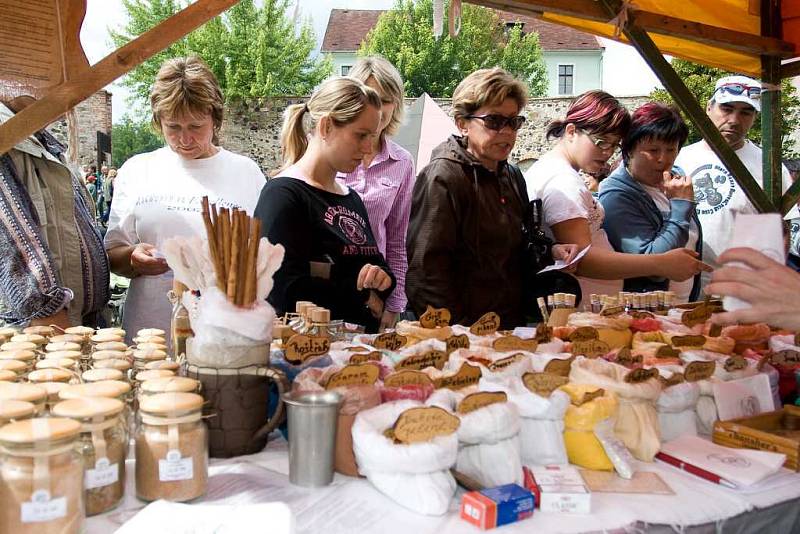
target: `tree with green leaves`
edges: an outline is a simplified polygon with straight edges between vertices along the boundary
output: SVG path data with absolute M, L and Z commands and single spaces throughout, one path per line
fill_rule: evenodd
M 164 141 L 153 131 L 149 120 L 138 120 L 126 114 L 119 123 L 112 125 L 112 161 L 114 166 L 119 167 L 129 158 L 138 154 L 152 151 L 164 146 Z
M 704 109 L 714 92 L 715 83 L 719 78 L 735 74 L 716 68 L 707 66 L 676 58 L 672 62 L 672 66 Z M 784 79 L 782 83 L 781 104 L 782 108 L 782 155 L 785 160 L 799 157 L 790 136 L 800 125 L 800 99 L 795 88 L 789 79 Z M 761 142 L 761 114 L 757 114 L 756 120 L 747 137 L 760 146 Z M 650 96 L 653 100 L 669 103 L 674 103 L 673 99 L 666 90 L 660 89 L 652 92 Z M 684 115 L 690 130 L 689 143 L 693 143 L 702 139 L 702 135 L 692 122 Z
M 132 91 L 133 99 L 146 109 L 149 92 L 158 69 L 166 59 L 194 54 L 202 58 L 216 75 L 226 97 L 233 98 L 306 95 L 332 72 L 332 63 L 328 57 L 311 58 L 316 42 L 310 22 L 306 21 L 297 27 L 293 18 L 287 15 L 290 0 L 265 0 L 259 8 L 253 0 L 242 0 L 223 14 L 215 18 L 130 71 L 120 83 Z M 118 48 L 185 7 L 187 0 L 122 0 L 129 20 L 123 29 L 110 31 L 111 39 Z
M 463 5 L 460 33 L 454 39 L 446 33 L 438 39 L 433 34 L 433 0 L 398 0 L 394 7 L 382 15 L 361 46 L 359 55 L 380 54 L 394 64 L 405 81 L 406 94 L 413 98 L 425 92 L 434 97 L 450 97 L 460 81 L 477 69 L 500 66 L 529 84 L 531 96 L 543 96 L 547 89 L 547 73 L 537 33 L 524 34 L 518 25 L 507 30 L 494 10 L 469 4 Z

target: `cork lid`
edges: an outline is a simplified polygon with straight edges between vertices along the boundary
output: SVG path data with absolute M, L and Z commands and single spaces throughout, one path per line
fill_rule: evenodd
M 70 387 L 67 383 L 61 382 L 41 382 L 36 385 L 43 387 L 47 393 L 47 398 L 48 402 L 54 402 L 60 399 L 59 395 L 60 391 L 66 387 Z
M 32 350 L 9 350 L 7 351 L 0 351 L 0 360 L 14 360 L 23 361 L 27 362 L 36 358 L 36 353 Z
M 154 350 L 167 351 L 167 346 L 162 343 L 141 343 L 136 346 L 136 349 L 146 351 L 150 350 Z
M 82 384 L 70 385 L 60 391 L 60 398 L 64 400 L 90 397 L 116 398 L 128 393 L 131 388 L 128 383 L 117 380 L 106 380 L 95 382 Z
M 85 371 L 82 375 L 82 379 L 86 382 L 96 382 L 104 380 L 122 380 L 124 376 L 123 372 L 119 370 L 110 368 L 102 369 L 92 369 Z
M 0 336 L 12 337 L 20 332 L 19 329 L 12 327 L 3 327 L 1 328 L 0 329 Z
M 45 347 L 45 352 L 68 351 L 74 351 L 81 352 L 81 346 L 79 343 L 62 341 L 60 342 L 54 342 L 48 343 Z
M 38 369 L 30 372 L 27 379 L 31 382 L 68 382 L 73 377 L 73 373 L 65 369 L 55 368 L 48 368 L 44 369 Z
M 18 374 L 23 372 L 28 369 L 28 365 L 24 362 L 17 360 L 0 360 L 0 370 L 6 370 L 11 371 Z
M 46 344 L 47 340 L 44 336 L 37 334 L 18 334 L 11 337 L 10 342 L 28 342 L 33 343 L 37 345 L 41 345 Z
M 74 327 L 70 327 L 65 330 L 65 334 L 77 335 L 83 337 L 89 336 L 94 334 L 95 330 L 89 327 L 83 326 L 76 326 Z
M 113 350 L 99 350 L 101 351 L 96 351 L 91 354 L 91 359 L 97 361 L 101 360 L 114 359 L 125 359 L 125 352 L 121 351 Z
M 118 336 L 124 338 L 126 331 L 120 328 L 114 327 L 110 327 L 106 328 L 101 328 L 96 331 L 97 334 L 109 334 Z
M 11 341 L 5 343 L 0 347 L 0 351 L 7 351 L 24 350 L 33 351 L 37 349 L 37 345 L 31 342 L 23 341 L 17 342 Z
M 165 336 L 165 331 L 161 329 L 153 328 L 146 328 L 144 329 L 140 329 L 137 333 L 137 337 L 160 336 Z
M 55 368 L 72 369 L 76 368 L 76 361 L 70 358 L 50 358 L 38 361 L 35 365 L 35 369 L 51 369 Z
M 137 344 L 150 343 L 161 344 L 165 345 L 166 341 L 164 337 L 160 336 L 138 336 L 133 339 L 133 342 Z
M 14 371 L 5 369 L 0 369 L 0 381 L 10 381 L 12 382 L 16 380 L 18 376 Z
M 158 378 L 171 377 L 176 375 L 173 371 L 161 369 L 155 370 L 145 370 L 141 371 L 136 374 L 136 380 L 142 382 Z
M 311 312 L 311 318 L 312 322 L 317 323 L 330 323 L 330 311 L 326 309 L 322 308 L 314 308 Z
M 76 343 L 81 344 L 84 340 L 84 336 L 79 335 L 75 334 L 63 334 L 50 337 L 50 343 L 58 343 L 63 342 Z
M 316 306 L 312 302 L 308 301 L 297 301 L 296 304 L 296 313 L 302 315 L 305 313 L 308 308 Z
M 122 359 L 107 359 L 93 362 L 93 367 L 97 369 L 110 368 L 119 370 L 124 371 L 131 369 L 131 364 L 128 360 Z
M 157 369 L 161 369 L 170 370 L 176 373 L 180 368 L 180 364 L 176 363 L 178 362 L 163 360 L 157 360 L 145 363 L 145 369 L 148 370 Z
M 39 335 L 45 337 L 50 337 L 55 334 L 54 328 L 50 326 L 31 326 L 23 329 L 23 333 L 28 334 Z
M 201 410 L 203 402 L 203 397 L 194 393 L 159 393 L 159 394 L 143 397 L 139 401 L 140 410 L 147 413 L 159 415 L 166 415 Z
M 133 355 L 134 359 L 141 360 L 150 361 L 161 360 L 166 359 L 167 355 L 165 350 L 153 348 L 144 349 L 138 348 L 133 351 Z
M 110 342 L 105 342 L 97 344 L 94 347 L 95 351 L 103 351 L 107 350 L 118 351 L 124 352 L 128 350 L 128 347 L 125 343 L 117 341 L 112 341 Z
M 10 443 L 20 444 L 65 439 L 79 435 L 81 427 L 79 422 L 66 418 L 51 417 L 49 418 L 35 418 L 11 423 L 0 428 L 0 441 Z
M 82 353 L 78 351 L 67 350 L 63 351 L 59 351 L 49 352 L 44 355 L 44 359 L 54 359 L 67 358 L 75 360 L 78 360 L 82 358 Z
M 12 419 L 32 416 L 36 410 L 35 405 L 27 401 L 13 400 L 0 400 L 0 418 L 5 419 Z
M 0 382 L 0 400 L 7 399 L 22 400 L 37 403 L 45 400 L 47 393 L 45 389 L 38 385 L 26 383 L 18 383 Z
M 149 393 L 178 392 L 183 392 L 187 393 L 196 392 L 199 387 L 199 381 L 185 377 L 172 376 L 170 377 L 155 378 L 142 382 L 139 387 L 141 391 Z
M 95 397 L 97 398 L 75 398 L 61 401 L 53 406 L 51 410 L 52 414 L 59 417 L 80 418 L 88 418 L 102 416 L 107 417 L 119 414 L 124 409 L 124 403 L 117 399 L 113 398 Z

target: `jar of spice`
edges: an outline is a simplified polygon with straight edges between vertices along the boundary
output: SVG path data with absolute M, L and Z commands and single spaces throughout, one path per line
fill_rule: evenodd
M 201 386 L 200 381 L 186 377 L 161 377 L 147 380 L 140 383 L 139 392 L 139 396 L 147 396 L 170 392 L 171 393 L 199 393 Z
M 125 482 L 125 464 L 127 433 L 120 415 L 124 407 L 123 403 L 117 399 L 101 398 L 79 398 L 62 401 L 55 405 L 52 410 L 53 416 L 70 418 L 80 423 L 81 427 L 78 448 L 83 459 L 86 515 L 91 517 L 116 507 L 123 498 Z
M 16 380 L 24 378 L 29 369 L 28 365 L 22 361 L 11 359 L 6 360 L 0 358 L 0 371 L 9 371 L 13 372 L 16 376 Z
M 45 388 L 34 384 L 26 383 L 18 383 L 0 382 L 0 400 L 21 400 L 33 403 L 35 406 L 35 412 L 37 416 L 41 414 L 45 411 L 45 405 L 47 397 L 47 392 Z
M 73 372 L 64 369 L 56 368 L 51 368 L 47 369 L 38 369 L 29 373 L 28 380 L 33 383 L 48 382 L 57 382 L 68 383 L 75 377 L 77 382 L 77 375 Z
M 50 326 L 29 326 L 22 330 L 23 334 L 39 335 L 48 338 L 52 337 L 55 333 L 54 328 Z
M 18 378 L 17 374 L 13 371 L 5 369 L 0 369 L 0 381 L 5 382 L 15 382 Z
M 81 398 L 109 398 L 117 400 L 123 403 L 124 407 L 121 416 L 127 436 L 130 427 L 132 418 L 131 400 L 131 386 L 127 382 L 116 380 L 106 380 L 91 383 L 79 384 L 68 386 L 61 390 L 59 394 L 60 400 L 69 400 Z M 125 441 L 126 451 L 128 447 L 127 437 Z
M 201 418 L 203 399 L 200 395 L 189 393 L 162 393 L 142 398 L 140 404 L 141 422 L 135 437 L 135 465 L 137 497 L 147 501 L 162 499 L 179 502 L 192 500 L 205 494 L 207 488 L 208 468 L 208 436 L 206 427 Z
M 48 343 L 48 339 L 41 335 L 37 334 L 17 334 L 11 338 L 10 342 L 25 342 L 32 343 L 38 348 L 40 348 Z
M 124 373 L 118 369 L 92 369 L 82 372 L 82 380 L 87 383 L 90 383 L 107 380 L 124 380 Z
M 44 369 L 64 369 L 69 371 L 76 372 L 78 369 L 77 361 L 70 358 L 45 358 L 47 359 L 40 360 L 36 362 L 35 367 L 37 370 Z
M 70 419 L 60 418 L 35 418 L 8 424 L 0 428 L 0 519 L 0 531 L 16 534 L 53 534 L 65 532 L 79 532 L 84 521 L 83 490 L 83 462 L 75 447 L 80 430 L 80 424 Z
M 145 370 L 154 370 L 159 369 L 172 371 L 177 375 L 180 369 L 180 364 L 174 361 L 164 360 L 159 360 L 157 361 L 152 361 L 145 364 Z
M 52 342 L 52 341 L 45 346 L 45 350 L 47 353 L 63 351 L 74 351 L 80 353 L 82 349 L 81 344 L 73 342 L 66 341 Z
M 0 427 L 6 424 L 34 417 L 35 407 L 32 403 L 26 401 L 12 400 L 0 400 Z
M 24 370 L 17 374 L 26 374 L 34 368 L 34 365 L 37 358 L 35 352 L 31 350 L 14 350 L 12 351 L 4 351 L 0 352 L 0 362 L 11 360 L 22 362 L 24 363 Z

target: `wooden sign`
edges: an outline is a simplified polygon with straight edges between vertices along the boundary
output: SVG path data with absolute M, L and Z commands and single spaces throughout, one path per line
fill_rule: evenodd
M 419 321 L 421 326 L 428 329 L 449 326 L 451 318 L 451 312 L 445 308 L 434 308 L 428 304 L 426 311 L 421 316 Z
M 407 338 L 394 332 L 377 335 L 373 343 L 374 347 L 380 349 L 387 349 L 385 350 L 395 351 L 403 347 L 407 344 Z
M 349 364 L 360 364 L 371 361 L 380 362 L 382 358 L 382 353 L 379 351 L 372 351 L 367 353 L 360 352 L 352 355 L 349 359 Z
M 712 308 L 705 303 L 701 303 L 694 308 L 682 313 L 681 320 L 683 324 L 689 327 L 704 323 L 711 317 Z
M 348 352 L 370 352 L 370 349 L 366 347 L 360 346 L 353 346 L 349 347 L 346 347 L 344 350 Z
M 522 375 L 522 380 L 525 387 L 533 393 L 542 397 L 549 397 L 555 390 L 569 382 L 568 378 L 564 376 L 548 373 L 527 372 Z
M 553 327 L 542 322 L 537 325 L 536 330 L 535 339 L 540 343 L 546 343 L 552 341 L 553 331 Z
M 544 372 L 547 373 L 565 377 L 569 376 L 571 369 L 572 362 L 574 361 L 574 356 L 567 359 L 554 358 L 547 363 L 544 368 Z
M 465 333 L 461 335 L 456 335 L 448 337 L 445 341 L 446 345 L 446 352 L 449 354 L 459 349 L 465 348 L 465 349 L 470 347 L 470 343 L 469 338 Z
M 512 365 L 521 361 L 525 360 L 526 355 L 520 353 L 516 353 L 512 355 L 504 358 L 489 362 L 486 366 L 489 370 L 493 372 L 497 372 L 502 370 Z
M 399 370 L 403 369 L 416 370 L 421 370 L 431 366 L 441 370 L 448 359 L 448 355 L 446 352 L 437 350 L 430 350 L 421 354 L 408 356 L 396 364 L 395 368 Z
M 643 368 L 637 368 L 632 370 L 625 375 L 624 380 L 627 383 L 640 383 L 645 382 L 653 378 L 658 378 L 659 376 L 658 370 L 654 368 L 647 369 Z
M 482 372 L 480 368 L 463 362 L 456 374 L 442 377 L 434 380 L 436 389 L 445 388 L 453 390 L 457 390 L 477 384 L 482 376 Z
M 598 339 L 583 341 L 572 342 L 571 349 L 572 354 L 576 355 L 582 355 L 588 358 L 596 358 L 607 354 L 610 350 L 609 345 L 605 342 Z
M 651 319 L 656 317 L 653 313 L 645 311 L 632 311 L 628 314 L 635 319 Z
M 664 376 L 659 376 L 660 381 L 661 381 L 664 388 L 679 384 L 685 382 L 685 376 L 681 373 L 673 373 L 668 379 L 663 377 Z
M 707 340 L 705 336 L 701 335 L 687 335 L 683 336 L 673 336 L 670 341 L 671 345 L 675 347 L 700 347 L 704 346 Z
M 291 337 L 286 343 L 285 356 L 286 360 L 294 364 L 300 364 L 312 357 L 324 355 L 330 351 L 330 339 L 326 337 L 315 337 L 298 334 Z
M 521 350 L 531 352 L 535 352 L 538 346 L 538 342 L 534 339 L 523 339 L 517 336 L 511 335 L 498 338 L 493 341 L 492 348 L 497 351 L 502 352 L 517 350 Z
M 446 436 L 454 433 L 460 425 L 460 419 L 439 407 L 416 407 L 402 412 L 394 425 L 393 430 L 394 438 L 403 443 L 415 443 L 428 442 L 439 436 Z
M 596 328 L 587 326 L 582 327 L 577 327 L 568 337 L 569 342 L 587 341 L 599 339 L 599 334 Z
M 596 390 L 587 392 L 579 399 L 574 399 L 570 402 L 576 406 L 580 406 L 593 400 L 597 398 L 603 397 L 605 394 L 605 389 L 599 388 Z
M 500 318 L 498 314 L 494 312 L 488 312 L 481 317 L 470 327 L 470 331 L 473 335 L 482 336 L 490 335 L 496 332 L 500 326 Z
M 396 388 L 409 385 L 433 386 L 433 381 L 428 375 L 419 371 L 406 370 L 393 373 L 385 377 L 383 386 Z
M 466 414 L 481 408 L 494 404 L 507 402 L 507 394 L 504 392 L 478 392 L 466 396 L 457 406 L 457 412 L 461 414 Z
M 718 324 L 715 323 L 710 326 L 709 331 L 709 337 L 720 337 L 722 334 L 722 326 Z
M 671 346 L 667 345 L 663 345 L 656 350 L 655 355 L 656 358 L 680 358 L 680 352 Z
M 637 355 L 635 357 L 627 347 L 623 347 L 617 354 L 615 362 L 621 365 L 628 367 L 633 367 L 638 365 L 642 365 L 643 361 L 643 355 Z
M 337 387 L 341 387 L 359 385 L 374 385 L 378 379 L 380 371 L 379 367 L 376 365 L 368 364 L 349 365 L 334 373 L 330 376 L 325 386 L 325 389 L 332 389 Z
M 687 382 L 695 382 L 708 379 L 714 374 L 716 367 L 716 363 L 711 361 L 695 361 L 686 365 L 684 369 L 684 377 Z
M 620 305 L 612 306 L 603 307 L 600 312 L 600 316 L 612 316 L 621 314 L 625 311 L 624 306 Z
M 772 353 L 769 359 L 772 363 L 779 365 L 792 365 L 800 363 L 800 352 L 792 350 L 783 350 Z
M 725 371 L 731 372 L 744 369 L 747 367 L 747 363 L 745 359 L 742 355 L 733 355 L 725 360 L 724 367 Z

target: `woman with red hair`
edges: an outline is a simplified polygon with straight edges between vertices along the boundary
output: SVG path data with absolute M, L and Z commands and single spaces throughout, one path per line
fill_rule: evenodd
M 680 281 L 692 278 L 702 269 L 703 264 L 696 259 L 696 252 L 681 248 L 658 254 L 627 254 L 614 251 L 603 228 L 605 210 L 587 188 L 578 171 L 597 172 L 608 162 L 628 132 L 631 122 L 630 114 L 615 98 L 606 92 L 597 90 L 584 93 L 572 102 L 564 119 L 552 122 L 547 129 L 547 139 L 556 138 L 556 145 L 524 174 L 530 198 L 542 200 L 545 229 L 557 242 L 576 243 L 581 250 L 590 245 L 591 249 L 581 261 L 577 271 L 585 301 L 592 294 L 616 295 L 623 289 L 623 279 L 647 276 L 653 276 Z

